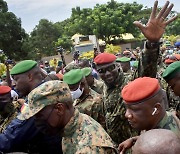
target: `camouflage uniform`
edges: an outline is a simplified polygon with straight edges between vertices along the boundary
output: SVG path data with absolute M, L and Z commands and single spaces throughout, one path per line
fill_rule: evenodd
M 90 89 L 90 91 L 89 95 L 88 95 L 81 99 L 76 99 L 73 104 L 73 105 L 77 107 L 80 112 L 86 114 L 90 116 L 95 120 L 100 123 L 103 127 L 104 129 L 105 127 L 105 119 L 103 111 L 103 101 L 101 95 L 94 91 L 95 90 Z
M 134 79 L 134 73 L 130 68 L 127 72 L 123 72 L 125 78 L 128 78 L 128 81 L 133 81 Z
M 156 129 L 167 129 L 172 131 L 177 135 L 180 137 L 180 128 L 178 127 L 178 123 L 177 122 L 173 116 L 171 112 L 166 112 L 165 116 L 164 117 L 159 123 L 156 127 Z
M 94 78 L 94 83 L 91 87 L 91 89 L 92 89 L 98 93 L 101 94 L 103 93 L 103 89 L 104 83 L 102 80 L 98 80 Z
M 115 150 L 114 145 L 111 139 L 102 126 L 93 119 L 87 115 L 80 113 L 79 112 L 76 108 L 73 114 L 73 115 L 69 121 L 66 125 L 63 130 L 62 137 L 63 135 L 62 144 L 63 154 L 70 154 L 95 153 L 112 154 L 116 153 L 116 148 Z M 54 81 L 49 81 L 42 84 L 38 87 L 31 91 L 29 95 L 28 94 L 29 109 L 22 113 L 20 119 L 24 118 L 27 119 L 33 116 L 45 107 L 49 105 L 52 105 L 57 103 L 57 101 L 63 103 L 73 103 L 72 99 L 68 85 L 60 81 Z
M 15 101 L 9 105 L 8 108 L 10 109 L 7 109 L 11 112 L 5 117 L 4 118 L 1 114 L 0 117 L 0 133 L 2 133 L 11 122 L 12 120 L 16 118 L 20 110 L 20 104 L 19 106 L 18 102 L 15 102 Z
M 171 87 L 167 87 L 166 92 L 169 104 L 169 108 L 172 109 L 176 110 L 177 114 L 178 112 L 178 116 L 180 119 L 180 97 L 175 95 L 174 92 L 169 88 Z
M 160 72 L 160 69 L 157 73 L 157 77 L 156 77 L 159 81 L 161 86 L 166 92 L 167 97 L 169 110 L 173 109 L 177 111 L 178 113 L 178 117 L 180 117 L 180 100 L 179 96 L 176 96 L 173 91 L 172 91 L 168 85 L 168 83 L 164 80 L 162 76 L 162 73 L 164 70 L 162 67 L 163 71 L 161 70 Z
M 62 141 L 62 145 L 63 153 L 66 154 L 97 154 L 113 154 L 117 153 L 117 152 L 111 139 L 109 136 L 101 126 L 94 120 L 90 117 L 86 115 L 81 113 L 80 114 L 78 110 L 75 110 L 74 116 L 73 116 L 64 129 L 64 132 Z
M 124 77 L 122 72 L 120 72 L 118 77 L 114 83 L 114 86 L 109 87 L 105 86 L 103 91 L 104 101 L 104 108 L 106 124 L 107 132 L 116 143 L 120 143 L 129 138 L 133 136 L 137 135 L 137 132 L 133 129 L 131 127 L 128 122 L 128 121 L 125 117 L 125 115 L 126 109 L 121 96 L 121 91 L 124 86 L 129 82 L 129 78 L 125 77 Z M 146 50 L 142 52 L 142 54 L 141 58 L 139 62 L 139 66 L 137 76 L 140 77 L 147 76 L 152 77 L 156 77 L 157 69 L 157 61 L 159 53 L 159 48 L 154 48 L 156 49 L 146 49 Z

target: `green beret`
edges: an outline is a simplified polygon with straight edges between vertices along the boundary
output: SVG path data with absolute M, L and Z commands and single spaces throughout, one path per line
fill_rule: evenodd
M 86 67 L 82 69 L 81 69 L 83 74 L 85 77 L 91 74 L 92 70 L 90 67 Z
M 77 83 L 80 82 L 83 77 L 83 71 L 82 73 L 81 69 L 75 69 L 71 70 L 69 72 L 65 73 L 63 77 L 63 81 L 69 85 L 72 85 Z
M 117 57 L 116 62 L 129 62 L 130 60 L 130 58 L 124 57 L 120 57 L 122 58 L 118 58 Z
M 174 77 L 175 77 L 175 76 L 179 71 L 180 73 L 180 61 L 176 61 L 178 62 L 174 62 L 167 67 L 164 72 L 162 76 L 166 81 L 168 81 Z
M 21 74 L 26 72 L 30 70 L 36 66 L 37 66 L 37 62 L 32 60 L 25 60 L 23 61 L 22 61 L 17 64 L 11 69 L 10 74 L 13 75 Z

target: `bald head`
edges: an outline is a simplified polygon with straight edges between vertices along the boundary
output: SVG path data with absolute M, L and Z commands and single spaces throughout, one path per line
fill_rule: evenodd
M 180 152 L 180 140 L 172 131 L 164 129 L 153 129 L 149 131 L 148 131 L 141 135 L 140 136 L 136 142 L 133 148 L 133 154 L 156 154 L 154 153 L 163 154 L 179 154 Z

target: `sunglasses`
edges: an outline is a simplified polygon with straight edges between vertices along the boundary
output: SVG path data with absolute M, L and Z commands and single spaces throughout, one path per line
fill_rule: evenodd
M 108 71 L 109 72 L 113 71 L 116 67 L 116 65 L 114 64 L 107 67 L 96 70 L 100 73 L 106 73 Z

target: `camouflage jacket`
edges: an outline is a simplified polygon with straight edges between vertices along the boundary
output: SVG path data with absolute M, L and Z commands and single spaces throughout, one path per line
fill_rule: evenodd
M 62 145 L 63 153 L 66 154 L 113 154 L 117 153 L 116 148 L 115 150 L 114 145 L 110 137 L 101 126 L 99 123 L 98 123 L 93 119 L 87 115 L 81 113 L 77 110 L 76 109 L 74 115 L 65 127 L 62 141 Z
M 122 72 L 120 72 L 118 77 L 114 83 L 114 85 L 110 87 L 106 86 L 105 85 L 103 90 L 104 104 L 104 109 L 106 124 L 106 128 L 108 133 L 115 142 L 119 144 L 120 143 L 129 138 L 138 134 L 129 124 L 127 118 L 126 120 L 125 115 L 126 109 L 121 96 L 121 91 L 125 85 L 129 82 L 129 78 L 128 77 L 124 77 Z M 136 77 L 144 77 L 142 76 L 156 77 L 157 69 L 157 61 L 159 53 L 159 48 L 154 48 L 156 49 L 146 49 L 146 50 L 142 52 L 142 56 L 140 60 L 139 61 L 139 65 L 137 75 Z
M 106 85 L 104 88 L 104 109 L 106 124 L 106 128 L 108 133 L 114 141 L 118 144 L 131 137 L 135 135 L 137 135 L 136 131 L 132 129 L 128 122 L 128 121 L 125 117 L 125 115 L 126 109 L 121 96 L 121 93 L 120 93 L 122 89 L 126 84 L 128 81 L 126 77 L 125 79 L 122 75 L 120 80 L 118 84 L 113 88 L 108 88 Z
M 11 112 L 7 115 L 9 116 L 3 117 L 4 116 L 0 115 L 0 133 L 2 133 L 11 122 L 14 118 L 15 119 L 20 111 L 20 105 L 16 102 L 14 101 L 12 105 L 10 107 Z
M 178 112 L 178 117 L 180 117 L 180 97 L 175 95 L 174 92 L 169 88 L 171 87 L 167 87 L 166 92 L 169 104 L 169 108 L 172 109 L 176 110 L 177 114 Z
M 180 97 L 175 95 L 174 93 L 168 85 L 168 84 L 163 78 L 159 72 L 157 73 L 157 77 L 156 77 L 159 81 L 161 86 L 166 92 L 168 103 L 168 108 L 169 108 L 168 110 L 174 109 L 178 113 L 178 117 L 180 117 Z
M 98 93 L 101 94 L 103 93 L 103 89 L 104 83 L 102 80 L 98 80 L 94 78 L 94 83 L 91 87 L 91 89 L 92 89 Z
M 179 121 L 176 121 L 171 112 L 166 112 L 165 116 L 164 117 L 159 123 L 156 127 L 156 129 L 161 129 L 159 128 L 163 129 L 167 129 L 172 131 L 177 135 L 180 137 L 180 129 L 177 122 Z
M 105 117 L 103 111 L 103 101 L 101 95 L 94 91 L 95 90 L 90 89 L 90 91 L 89 95 L 88 95 L 81 99 L 76 99 L 73 104 L 73 105 L 77 107 L 80 112 L 86 114 L 90 116 L 95 120 L 100 123 L 103 127 L 104 129 L 105 127 Z

